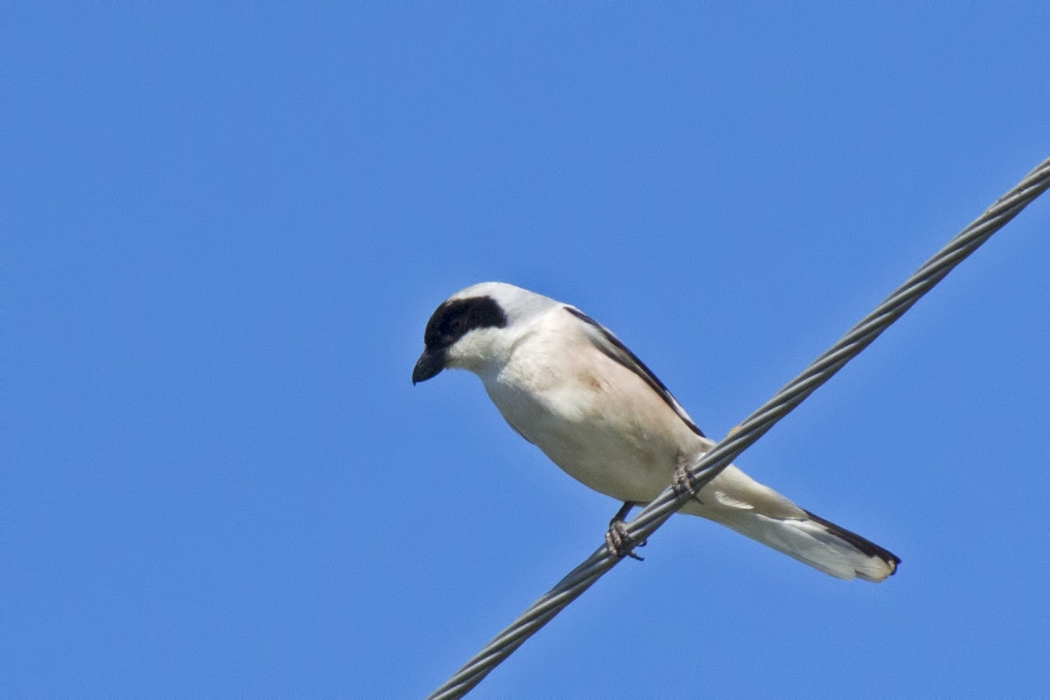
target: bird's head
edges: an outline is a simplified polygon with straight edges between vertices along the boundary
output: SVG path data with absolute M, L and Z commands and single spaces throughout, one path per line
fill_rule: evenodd
M 486 282 L 461 290 L 439 305 L 428 321 L 424 334 L 425 349 L 414 367 L 412 378 L 413 384 L 431 379 L 446 368 L 458 368 L 480 373 L 491 363 L 500 360 L 508 352 L 516 333 L 524 322 L 540 311 L 557 303 L 548 298 L 506 283 Z

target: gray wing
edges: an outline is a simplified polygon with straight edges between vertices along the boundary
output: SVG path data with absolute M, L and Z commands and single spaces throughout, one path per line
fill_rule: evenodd
M 576 308 L 565 305 L 565 310 L 585 323 L 587 334 L 592 343 L 605 355 L 633 372 L 641 378 L 667 403 L 691 430 L 701 437 L 706 437 L 664 385 L 637 356 L 632 353 L 620 340 L 606 328 Z

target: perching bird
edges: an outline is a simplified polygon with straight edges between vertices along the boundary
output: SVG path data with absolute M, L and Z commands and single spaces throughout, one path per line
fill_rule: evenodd
M 413 384 L 431 379 L 446 368 L 467 369 L 480 377 L 489 396 L 511 427 L 570 475 L 595 490 L 625 503 L 617 517 L 621 521 L 632 505 L 648 503 L 669 485 L 681 466 L 713 447 L 658 378 L 608 330 L 572 306 L 509 284 L 492 282 L 473 285 L 453 295 L 436 309 L 424 330 L 425 349 L 413 370 Z M 708 484 L 680 511 L 713 520 L 832 576 L 880 582 L 895 572 L 899 558 L 868 540 L 816 516 L 731 465 Z

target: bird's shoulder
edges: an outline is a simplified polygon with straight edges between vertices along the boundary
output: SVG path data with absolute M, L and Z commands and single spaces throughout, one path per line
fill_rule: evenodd
M 565 304 L 561 309 L 579 322 L 577 325 L 588 342 L 601 353 L 632 372 L 644 381 L 678 416 L 697 436 L 706 437 L 660 379 L 621 341 L 607 328 L 574 307 Z

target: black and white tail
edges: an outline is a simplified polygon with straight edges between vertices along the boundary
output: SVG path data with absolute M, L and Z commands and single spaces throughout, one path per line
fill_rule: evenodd
M 730 466 L 698 493 L 698 500 L 687 504 L 682 512 L 698 515 L 715 521 L 834 577 L 847 580 L 857 578 L 878 583 L 894 574 L 901 560 L 889 551 L 854 533 L 800 508 L 784 496 L 752 479 L 734 466 Z
M 880 582 L 895 573 L 900 559 L 889 551 L 854 533 L 804 510 L 805 518 L 775 518 L 751 511 L 720 513 L 717 521 L 736 531 L 834 577 L 847 580 L 857 578 L 873 582 Z

